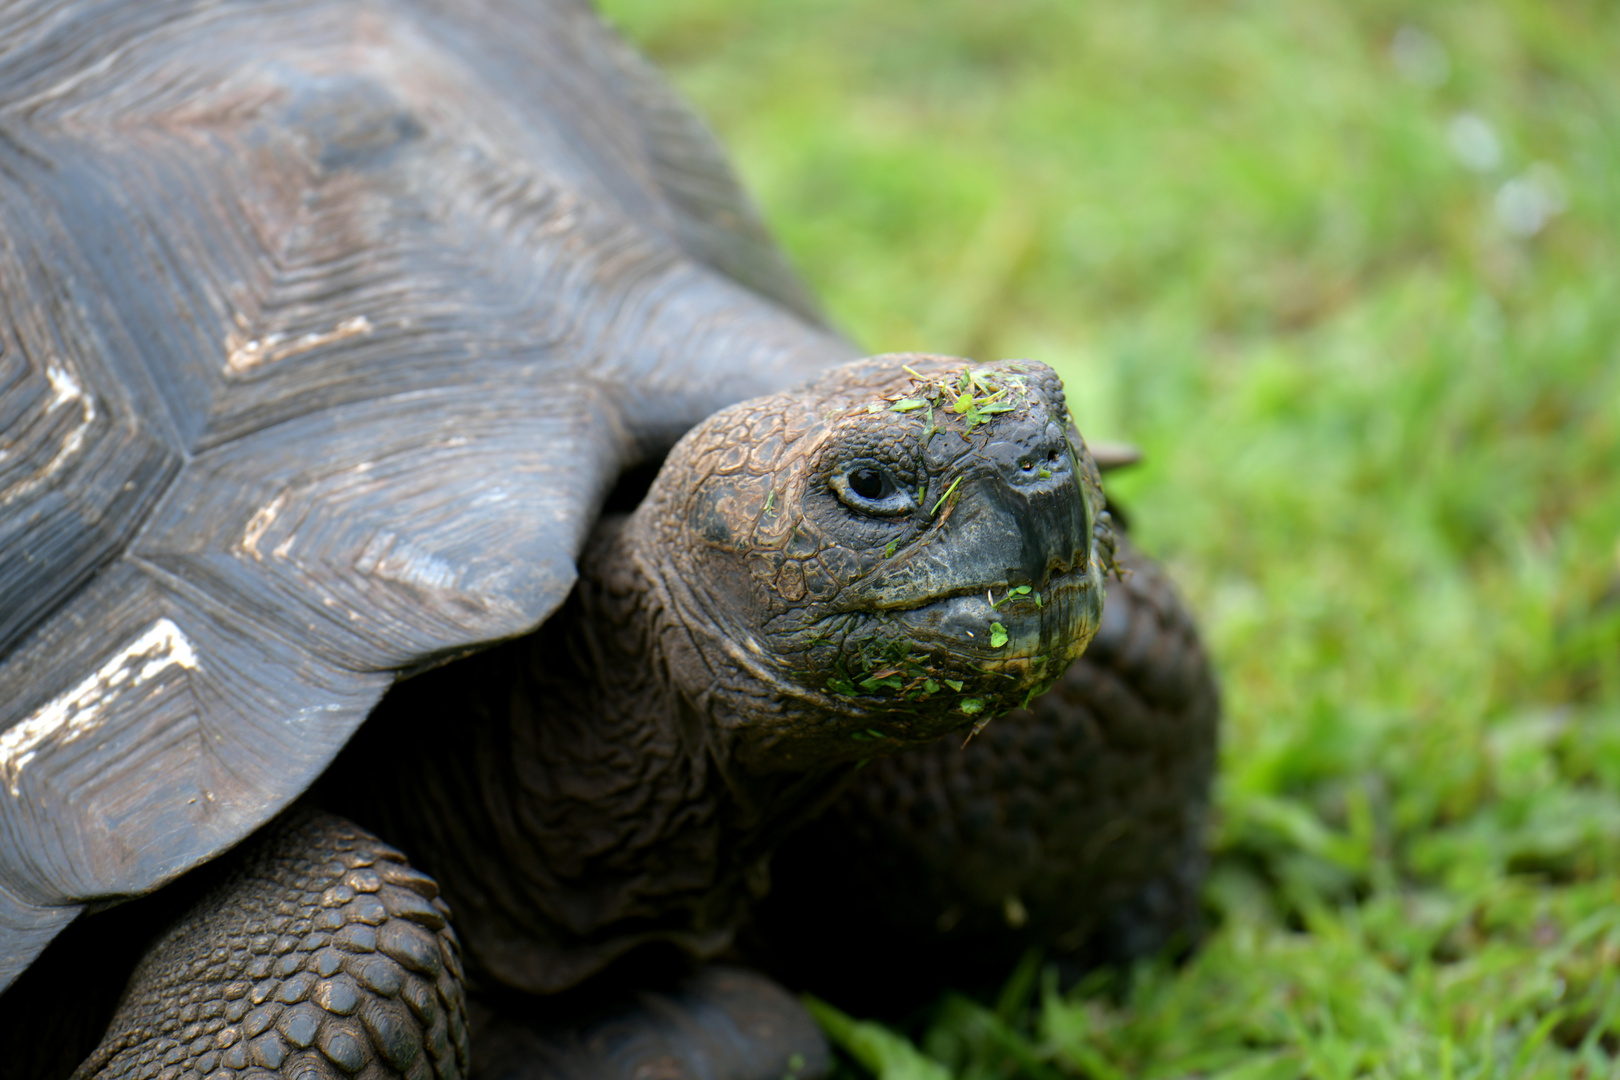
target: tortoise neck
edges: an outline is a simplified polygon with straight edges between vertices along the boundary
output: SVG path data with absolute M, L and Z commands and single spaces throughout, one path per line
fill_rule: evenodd
M 643 732 L 650 726 L 666 726 L 676 711 L 677 696 L 661 654 L 659 629 L 665 608 L 662 590 L 657 589 L 637 551 L 630 518 L 604 518 L 592 533 L 580 563 L 580 577 L 562 609 L 527 640 L 525 676 L 532 693 L 542 695 L 547 713 L 567 711 L 605 738 L 627 726 Z
M 687 761 L 693 777 L 701 776 L 710 796 L 747 820 L 765 823 L 805 800 L 801 791 L 825 790 L 828 773 L 847 771 L 843 763 L 799 763 L 793 772 L 752 770 L 737 744 L 746 721 L 738 714 L 768 710 L 770 703 L 760 700 L 756 671 L 738 672 L 746 658 L 725 647 L 721 615 L 704 604 L 702 587 L 660 556 L 661 534 L 633 516 L 603 519 L 591 538 L 569 606 L 532 639 L 527 670 L 531 691 L 579 719 L 592 733 L 575 746 L 605 738 L 625 746 L 658 742 L 669 756 Z M 548 749 L 548 755 L 565 752 L 559 745 Z
M 354 766 L 336 792 L 345 811 L 373 827 L 437 877 L 450 903 L 476 978 L 536 993 L 553 993 L 576 985 L 642 944 L 663 941 L 703 958 L 724 950 L 749 906 L 767 887 L 769 854 L 787 830 L 823 805 L 836 788 L 824 771 L 773 778 L 738 774 L 709 719 L 675 686 L 665 645 L 672 633 L 668 594 L 637 553 L 634 533 L 622 519 L 605 521 L 589 541 L 578 584 L 562 609 L 532 635 L 402 684 L 348 755 Z

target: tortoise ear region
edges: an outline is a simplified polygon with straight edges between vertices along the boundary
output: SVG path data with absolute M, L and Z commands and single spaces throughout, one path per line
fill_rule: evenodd
M 687 516 L 687 527 L 694 538 L 711 547 L 726 550 L 737 550 L 738 541 L 734 527 L 738 494 L 730 484 L 712 483 L 703 487 L 692 501 Z

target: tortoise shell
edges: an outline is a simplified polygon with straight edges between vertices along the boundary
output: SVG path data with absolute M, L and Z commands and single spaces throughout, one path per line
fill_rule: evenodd
M 7 983 L 79 911 L 151 891 L 243 838 L 308 787 L 398 677 L 539 625 L 572 587 L 578 552 L 607 494 L 625 468 L 656 459 L 688 427 L 723 405 L 780 389 L 855 353 L 821 321 L 701 125 L 580 0 L 244 0 L 20 0 L 0 8 L 0 985 Z

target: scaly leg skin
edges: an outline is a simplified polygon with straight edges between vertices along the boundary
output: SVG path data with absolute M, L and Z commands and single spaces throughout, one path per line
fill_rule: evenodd
M 786 843 L 773 862 L 774 887 L 760 914 L 758 938 L 770 969 L 851 1009 L 890 1016 L 931 999 L 941 986 L 972 987 L 1002 980 L 1023 951 L 1035 946 L 1072 973 L 1103 963 L 1120 963 L 1196 937 L 1207 812 L 1219 709 L 1217 690 L 1194 625 L 1159 568 L 1122 541 L 1118 556 L 1125 580 L 1109 579 L 1101 628 L 1087 652 L 1033 708 L 997 720 L 963 749 L 960 736 L 868 765 L 833 810 Z
M 162 933 L 137 966 L 102 1043 L 74 1074 L 75 1080 L 201 1080 L 208 1078 L 335 1080 L 341 1077 L 459 1080 L 470 1072 L 461 965 L 448 911 L 433 880 L 408 865 L 400 853 L 341 818 L 305 809 L 286 816 L 228 858 L 223 878 L 188 913 Z
M 219 880 L 160 935 L 138 963 L 101 1043 L 74 1074 L 75 1080 L 271 1080 L 335 1080 L 339 1077 L 480 1080 L 782 1080 L 816 1080 L 831 1068 L 826 1041 L 798 1001 L 764 976 L 714 965 L 674 978 L 654 977 L 657 988 L 609 995 L 595 1005 L 498 995 L 506 1014 L 468 1002 L 450 914 L 433 879 L 407 865 L 399 852 L 345 819 L 309 809 L 287 815 L 204 872 Z M 476 1059 L 469 1055 L 469 1010 L 479 1014 Z

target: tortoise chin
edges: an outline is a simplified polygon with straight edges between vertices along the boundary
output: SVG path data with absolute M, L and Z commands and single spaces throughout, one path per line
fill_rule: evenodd
M 835 651 L 818 659 L 829 675 L 824 686 L 838 700 L 834 710 L 848 716 L 856 735 L 902 743 L 925 741 L 964 727 L 978 728 L 1047 689 L 1085 649 L 1099 626 L 1103 600 L 1100 569 L 1093 560 L 1083 567 L 1051 576 L 1043 587 L 999 585 L 929 601 L 910 608 L 872 613 L 854 633 L 846 634 Z

